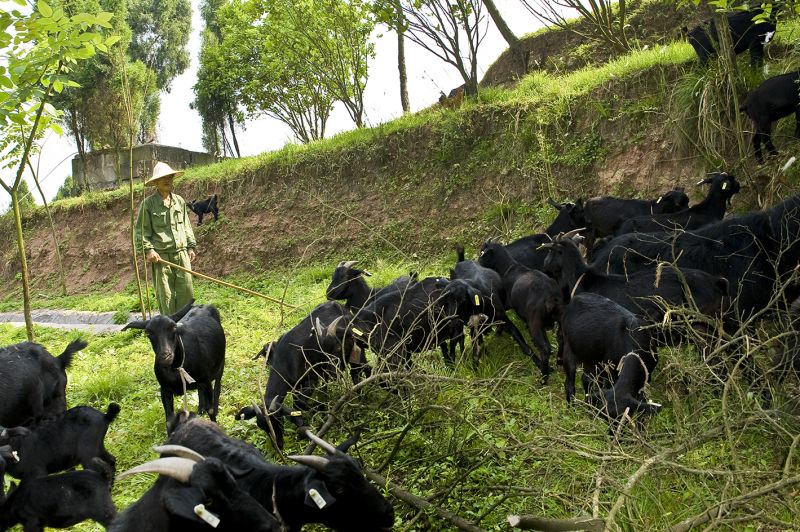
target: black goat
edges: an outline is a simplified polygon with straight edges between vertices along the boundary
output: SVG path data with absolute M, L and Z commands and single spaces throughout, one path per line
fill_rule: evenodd
M 555 281 L 540 271 L 529 269 L 517 262 L 503 246 L 494 242 L 485 242 L 480 251 L 479 264 L 500 274 L 503 285 L 503 306 L 507 309 L 513 309 L 526 324 L 533 341 L 540 351 L 540 358 L 533 358 L 545 379 L 549 376 L 551 347 L 545 330 L 552 327 L 560 311 L 562 300 L 559 289 Z
M 800 258 L 800 195 L 796 195 L 766 211 L 750 213 L 731 217 L 711 225 L 677 235 L 632 233 L 615 238 L 599 253 L 593 264 L 614 273 L 632 272 L 651 269 L 657 261 L 675 262 L 681 269 L 688 268 L 700 269 L 727 279 L 734 310 L 743 317 L 766 308 L 771 303 L 775 292 L 792 273 Z
M 175 445 L 168 445 L 155 450 L 172 456 L 157 459 L 134 468 L 119 475 L 119 480 L 136 473 L 160 473 L 160 477 L 144 495 L 115 519 L 108 530 L 117 532 L 210 530 L 234 532 L 243 531 L 278 532 L 283 530 L 276 518 L 258 501 L 240 487 L 231 470 L 223 461 L 215 457 L 204 458 L 193 450 Z M 271 486 L 264 486 L 265 490 L 271 490 Z
M 763 60 L 764 45 L 768 40 L 770 35 L 777 29 L 774 21 L 766 21 L 757 23 L 752 19 L 763 12 L 759 8 L 748 11 L 742 11 L 726 15 L 734 50 L 737 55 L 749 49 L 751 64 L 755 66 Z M 718 36 L 715 19 L 711 18 L 705 21 L 688 32 L 688 41 L 697 54 L 701 64 L 705 64 L 709 58 L 714 57 L 718 54 Z
M 95 457 L 92 469 L 70 472 L 22 481 L 18 486 L 12 485 L 7 498 L 0 493 L 0 530 L 4 531 L 18 523 L 22 523 L 24 531 L 43 531 L 44 527 L 59 528 L 66 528 L 89 519 L 93 520 L 104 526 L 108 526 L 117 513 L 111 497 L 110 488 L 113 477 L 113 470 L 102 460 Z M 3 481 L 0 469 L 0 486 Z
M 691 230 L 721 220 L 724 216 L 728 205 L 732 196 L 740 191 L 740 185 L 734 176 L 721 171 L 697 183 L 698 186 L 704 184 L 710 185 L 708 192 L 703 201 L 685 210 L 673 213 L 668 213 L 639 216 L 629 219 L 623 223 L 617 231 L 617 235 L 637 232 L 641 233 L 671 231 L 679 229 L 684 230 Z
M 440 346 L 444 360 L 448 358 L 448 342 L 458 339 L 459 334 L 463 334 L 464 323 L 458 318 L 458 307 L 462 302 L 457 298 L 464 294 L 449 287 L 449 280 L 438 277 L 430 277 L 410 285 L 406 289 L 383 294 L 355 314 L 353 331 L 357 339 L 365 338 L 371 350 L 383 358 L 392 370 L 411 366 L 411 354 Z
M 84 340 L 73 340 L 59 357 L 54 357 L 40 344 L 25 342 L 0 348 L 0 426 L 17 426 L 31 423 L 43 417 L 63 413 L 66 409 L 65 391 L 67 378 L 65 370 L 70 364 L 74 354 L 88 345 Z
M 160 387 L 161 398 L 167 420 L 174 414 L 173 396 L 184 394 L 186 390 L 198 389 L 199 413 L 207 412 L 211 419 L 215 421 L 218 410 L 222 375 L 224 370 L 226 341 L 218 310 L 212 305 L 193 305 L 193 301 L 172 316 L 158 315 L 149 320 L 129 322 L 122 330 L 133 329 L 143 329 L 147 334 L 155 354 L 154 371 Z
M 369 287 L 363 276 L 372 276 L 369 272 L 365 270 L 354 268 L 358 261 L 342 261 L 337 266 L 333 273 L 331 282 L 326 290 L 326 296 L 328 300 L 344 300 L 347 307 L 352 311 L 356 311 L 373 301 L 376 297 L 388 293 L 403 290 L 410 284 L 414 283 L 417 279 L 415 273 L 409 276 L 401 276 L 386 287 L 376 288 Z
M 693 301 L 699 311 L 708 316 L 721 315 L 728 292 L 728 284 L 725 279 L 700 270 L 682 269 L 680 274 L 668 266 L 663 267 L 660 272 L 654 269 L 635 272 L 627 275 L 607 274 L 593 265 L 586 264 L 575 242 L 565 236 L 543 246 L 550 250 L 545 269 L 557 279 L 565 301 L 575 294 L 583 292 L 593 292 L 604 296 L 632 312 L 652 321 L 659 322 L 664 316 L 663 302 L 672 306 L 684 306 Z M 690 292 L 686 293 L 684 289 L 684 280 Z
M 356 345 L 350 323 L 352 315 L 337 302 L 327 302 L 319 305 L 299 323 L 274 342 L 267 344 L 262 351 L 268 355 L 267 360 L 270 370 L 263 403 L 270 406 L 275 398 L 279 406 L 290 391 L 293 395 L 295 413 L 309 410 L 309 401 L 319 382 L 327 380 L 350 365 L 352 379 L 356 381 L 361 371 L 368 367 L 366 359 L 361 348 Z M 260 427 L 269 433 L 271 424 L 277 447 L 282 449 L 284 444 L 282 419 L 279 413 L 274 413 L 265 424 L 258 418 Z M 249 419 L 258 415 L 254 407 L 245 407 L 236 414 L 239 419 Z
M 762 142 L 772 155 L 779 154 L 772 142 L 771 134 L 773 122 L 794 113 L 796 123 L 794 136 L 800 139 L 800 84 L 800 70 L 768 79 L 763 82 L 755 89 L 749 93 L 744 102 L 740 107 L 740 111 L 744 112 L 753 122 L 756 128 L 752 141 L 756 158 L 759 163 L 763 163 Z
M 560 212 L 551 224 L 545 229 L 544 233 L 552 237 L 558 234 L 568 232 L 580 228 L 587 227 L 587 222 L 585 216 L 583 203 L 581 199 L 577 199 L 575 203 L 565 202 L 567 203 L 558 203 L 548 198 L 548 203 Z
M 196 417 L 179 415 L 174 422 L 168 443 L 186 446 L 205 456 L 218 458 L 236 473 L 237 486 L 248 493 L 269 511 L 279 516 L 290 532 L 299 531 L 305 524 L 320 523 L 335 530 L 360 531 L 382 531 L 391 530 L 394 520 L 393 508 L 377 488 L 368 482 L 358 461 L 345 453 L 354 442 L 352 438 L 336 448 L 306 431 L 306 435 L 327 451 L 330 456 L 289 456 L 301 466 L 282 466 L 266 462 L 261 452 L 245 442 L 230 437 L 214 424 Z
M 206 200 L 200 201 L 195 200 L 188 203 L 187 207 L 195 213 L 198 217 L 198 226 L 202 224 L 204 214 L 213 213 L 215 223 L 218 219 L 219 210 L 218 207 L 218 195 L 215 194 L 208 197 Z
M 661 410 L 663 405 L 645 400 L 643 393 L 643 389 L 649 378 L 651 370 L 643 357 L 636 353 L 631 352 L 622 357 L 616 369 L 618 376 L 612 387 L 606 389 L 593 391 L 587 398 L 587 402 L 601 411 L 606 418 L 610 420 L 617 419 L 627 414 L 632 416 L 637 413 L 646 414 L 654 414 Z
M 611 372 L 626 354 L 632 352 L 639 353 L 647 363 L 648 372 L 652 372 L 656 364 L 656 360 L 651 351 L 651 333 L 643 329 L 644 322 L 636 315 L 608 298 L 595 293 L 582 293 L 575 296 L 564 309 L 559 319 L 561 331 L 566 400 L 571 403 L 575 394 L 575 377 L 577 366 L 582 365 L 584 369 L 583 378 L 584 392 L 589 396 L 589 386 L 593 378 L 599 377 L 604 364 L 612 366 Z
M 105 414 L 91 407 L 85 406 L 74 407 L 60 415 L 44 420 L 31 429 L 24 427 L 6 428 L 0 434 L 0 444 L 8 444 L 18 455 L 18 461 L 7 465 L 7 472 L 17 478 L 24 480 L 41 477 L 51 473 L 65 470 L 80 464 L 86 469 L 92 467 L 94 458 L 101 458 L 112 470 L 112 477 L 116 459 L 104 448 L 104 439 L 109 425 L 118 415 L 120 406 L 111 402 Z
M 472 355 L 473 365 L 477 367 L 480 356 L 480 348 L 485 330 L 489 324 L 496 324 L 500 327 L 508 329 L 512 337 L 520 346 L 524 353 L 534 359 L 536 358 L 521 332 L 507 316 L 503 301 L 503 288 L 502 279 L 498 273 L 492 269 L 481 266 L 478 262 L 465 260 L 463 247 L 457 246 L 457 263 L 450 273 L 451 279 L 465 282 L 474 292 L 468 294 L 459 307 L 459 318 L 470 327 L 473 351 Z M 484 315 L 488 324 L 481 323 L 480 319 L 474 319 Z
M 677 212 L 686 209 L 689 203 L 689 199 L 682 187 L 678 187 L 653 200 L 625 199 L 608 196 L 596 197 L 587 200 L 584 207 L 585 218 L 590 229 L 587 238 L 587 247 L 591 248 L 597 239 L 614 234 L 626 220 L 638 216 Z

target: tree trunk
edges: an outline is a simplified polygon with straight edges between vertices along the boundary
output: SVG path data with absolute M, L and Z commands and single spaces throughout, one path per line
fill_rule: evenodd
M 231 132 L 231 137 L 236 154 L 236 158 L 241 158 L 240 148 L 239 147 L 237 138 L 235 132 L 235 125 L 232 113 L 228 113 L 228 117 L 229 125 Z
M 400 92 L 401 106 L 404 113 L 410 112 L 410 108 L 407 83 L 407 74 L 405 52 L 405 31 L 402 18 L 403 16 L 399 2 L 395 2 L 396 13 L 398 18 L 396 31 L 398 40 L 398 64 L 400 88 Z
M 508 44 L 512 51 L 518 47 L 520 42 L 518 38 L 516 37 L 502 17 L 493 0 L 482 0 L 483 3 L 490 15 L 490 16 L 501 34 Z
M 23 310 L 26 327 L 28 341 L 34 342 L 33 324 L 31 314 L 30 295 L 28 271 L 25 250 L 22 225 L 20 207 L 18 199 L 18 187 L 13 187 L 10 191 L 15 222 L 18 252 L 20 262 L 22 279 L 23 295 Z

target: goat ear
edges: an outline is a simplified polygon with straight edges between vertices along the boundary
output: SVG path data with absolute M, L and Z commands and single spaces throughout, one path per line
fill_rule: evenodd
M 200 488 L 191 486 L 180 485 L 164 489 L 162 497 L 163 504 L 169 513 L 190 521 L 198 523 L 205 523 L 194 511 L 195 506 L 203 503 L 206 498 L 203 492 Z
M 357 427 L 353 435 L 352 435 L 336 447 L 340 451 L 344 453 L 348 452 L 349 448 L 358 442 L 363 429 L 362 427 Z
M 305 483 L 305 489 L 306 495 L 304 503 L 308 506 L 317 508 L 321 510 L 330 506 L 336 502 L 336 500 L 328 489 L 325 482 L 319 479 L 312 479 Z
M 449 271 L 449 276 L 451 280 L 454 279 L 455 275 L 455 272 L 453 268 L 450 268 Z
M 129 323 L 124 326 L 121 331 L 132 329 L 145 329 L 150 320 L 137 320 Z
M 192 298 L 185 306 L 174 314 L 169 317 L 174 321 L 177 322 L 183 318 L 191 309 L 194 303 L 194 298 Z

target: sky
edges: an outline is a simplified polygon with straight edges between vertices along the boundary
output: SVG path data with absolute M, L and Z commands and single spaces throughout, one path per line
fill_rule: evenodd
M 193 87 L 196 81 L 202 24 L 199 12 L 199 0 L 192 0 L 192 32 L 188 44 L 191 60 L 190 67 L 173 81 L 171 91 L 162 94 L 160 115 L 157 130 L 157 143 L 203 152 L 201 120 L 199 114 L 188 107 L 194 98 Z M 365 93 L 365 121 L 368 126 L 374 126 L 391 120 L 401 115 L 397 62 L 397 37 L 380 27 L 373 35 L 376 55 L 369 65 L 369 75 Z M 406 38 L 406 52 L 409 97 L 412 112 L 427 107 L 437 101 L 440 90 L 446 92 L 464 83 L 454 66 L 445 63 Z M 40 160 L 34 159 L 45 195 L 50 201 L 71 171 L 71 159 L 76 156 L 74 143 L 69 136 L 60 137 L 50 132 L 43 141 Z M 244 128 L 236 131 L 242 155 L 252 155 L 277 149 L 295 141 L 288 127 L 273 119 L 265 117 L 246 121 Z M 519 36 L 535 31 L 542 25 L 527 11 L 519 0 L 495 0 L 496 5 L 514 33 Z M 488 68 L 508 46 L 486 12 L 484 24 L 488 24 L 487 35 L 478 50 L 479 80 Z M 355 127 L 342 105 L 337 103 L 326 126 L 326 137 Z M 0 190 L 0 212 L 4 212 L 9 204 L 9 196 Z M 26 175 L 30 189 L 36 191 L 32 179 Z M 9 183 L 9 177 L 3 169 L 3 179 Z M 37 203 L 41 203 L 38 193 L 34 193 Z

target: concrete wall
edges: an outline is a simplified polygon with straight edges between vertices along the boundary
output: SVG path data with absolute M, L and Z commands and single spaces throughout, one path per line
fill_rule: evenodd
M 196 152 L 175 147 L 156 144 L 146 144 L 133 147 L 133 175 L 136 180 L 152 175 L 152 170 L 157 161 L 165 162 L 176 170 L 198 165 L 211 164 L 219 160 L 212 155 L 201 152 Z M 129 154 L 127 150 L 118 151 L 113 149 L 105 149 L 87 153 L 87 165 L 86 174 L 91 190 L 98 190 L 114 188 L 127 180 L 130 174 L 129 165 Z M 72 170 L 73 180 L 76 186 L 83 183 L 83 163 L 80 157 L 76 156 L 72 161 Z M 117 163 L 120 168 L 120 177 L 117 176 Z

